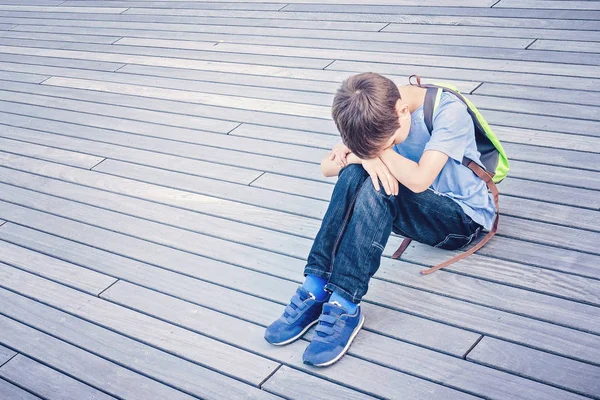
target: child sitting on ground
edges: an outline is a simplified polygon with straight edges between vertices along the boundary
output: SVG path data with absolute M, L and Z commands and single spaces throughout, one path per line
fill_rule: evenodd
M 303 354 L 303 362 L 316 366 L 328 366 L 339 360 L 345 353 L 364 322 L 360 301 L 367 291 L 369 281 L 379 268 L 381 257 L 391 232 L 443 249 L 459 249 L 469 244 L 482 229 L 491 230 L 496 212 L 492 195 L 483 181 L 461 162 L 464 156 L 480 164 L 480 156 L 475 143 L 474 125 L 465 105 L 451 93 L 444 92 L 433 115 L 433 129 L 431 136 L 424 121 L 423 106 L 426 90 L 417 86 L 396 86 L 391 80 L 374 73 L 364 73 L 348 78 L 337 91 L 332 108 L 332 115 L 344 143 L 335 147 L 321 163 L 322 173 L 327 177 L 339 175 L 330 203 L 309 255 L 304 272 L 306 282 L 299 287 L 281 316 L 267 328 L 264 339 L 275 345 L 285 345 L 298 339 L 313 325 L 318 324 L 311 342 Z

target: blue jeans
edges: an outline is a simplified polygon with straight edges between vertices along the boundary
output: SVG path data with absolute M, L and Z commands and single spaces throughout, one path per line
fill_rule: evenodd
M 429 190 L 417 194 L 400 184 L 398 196 L 388 196 L 382 188 L 379 192 L 375 190 L 369 176 L 361 165 L 353 164 L 342 169 L 334 189 L 330 203 L 310 252 L 304 274 L 311 274 L 324 278 L 329 282 L 325 288 L 357 304 L 367 292 L 369 280 L 378 270 L 383 252 L 392 231 L 398 234 L 435 247 L 454 250 L 465 246 L 471 242 L 481 230 L 481 226 L 464 213 L 461 207 L 453 200 Z

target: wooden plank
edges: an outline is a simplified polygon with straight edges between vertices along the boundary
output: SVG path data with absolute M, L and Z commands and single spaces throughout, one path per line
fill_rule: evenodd
M 192 399 L 192 397 L 163 385 L 141 375 L 136 374 L 122 367 L 31 328 L 6 317 L 0 314 L 0 324 L 3 334 L 3 340 L 12 347 L 19 349 L 21 353 L 42 363 L 49 365 L 61 372 L 84 382 L 90 386 L 103 389 L 116 397 L 137 399 L 150 398 L 154 396 L 171 396 L 165 398 L 182 399 Z
M 41 300 L 48 305 L 125 335 L 178 356 L 201 364 L 254 385 L 258 385 L 277 367 L 276 363 L 208 337 L 166 323 L 106 301 L 57 284 L 13 268 L 0 263 L 0 273 L 3 278 L 3 286 L 14 290 L 31 298 Z M 38 294 L 32 297 L 32 285 L 36 285 Z M 20 352 L 37 360 L 37 357 L 15 348 Z M 6 344 L 12 347 L 15 343 L 11 341 Z M 253 369 L 248 369 L 246 365 L 252 365 Z M 103 376 L 96 371 L 94 375 Z M 55 364 L 49 364 L 60 370 Z
M 561 357 L 488 337 L 484 337 L 467 356 L 468 360 L 523 376 L 579 393 L 597 399 L 600 392 L 600 383 L 597 378 L 600 374 L 600 368 Z
M 600 209 L 600 200 L 598 197 L 597 191 L 578 188 L 566 187 L 526 180 L 508 178 L 502 182 L 502 193 L 508 195 L 559 204 L 570 206 L 574 206 L 596 210 Z
M 22 55 L 6 54 L 2 54 L 0 54 L 0 61 L 17 62 L 51 66 L 67 66 L 70 68 L 75 68 L 87 70 L 114 71 L 126 65 L 121 63 L 90 61 L 86 60 L 51 57 L 42 57 Z
M 546 88 L 516 85 L 506 84 L 501 84 L 485 82 L 472 93 L 479 95 L 495 96 L 503 98 L 515 98 L 522 99 L 541 100 L 574 104 L 600 106 L 600 93 L 591 91 L 581 92 L 574 92 L 573 90 L 552 88 Z
M 593 243 L 597 243 L 598 237 L 597 233 L 566 227 L 558 226 L 536 221 L 528 221 L 513 217 L 505 216 L 503 225 L 499 228 L 499 232 L 504 235 L 519 239 L 524 239 L 561 248 L 565 248 L 577 250 L 595 254 L 600 254 L 600 249 Z
M 320 221 L 264 208 L 264 203 L 259 207 L 237 202 L 235 199 L 227 200 L 195 194 L 185 191 L 168 188 L 113 176 L 42 162 L 29 158 L 10 155 L 0 152 L 0 165 L 9 169 L 2 168 L 0 175 L 12 182 L 20 177 L 26 182 L 28 176 L 24 172 L 58 180 L 65 183 L 48 180 L 45 192 L 80 201 L 89 202 L 88 196 L 94 197 L 94 192 L 100 197 L 104 196 L 101 192 L 84 190 L 84 187 L 97 189 L 115 194 L 129 196 L 134 203 L 142 199 L 152 209 L 160 204 L 168 206 L 167 210 L 179 209 L 247 224 L 303 237 L 314 237 L 320 226 Z M 73 190 L 87 194 L 80 197 L 74 193 L 72 197 L 65 195 Z M 270 195 L 254 191 L 254 195 L 261 199 Z M 114 204 L 107 197 L 105 207 Z M 229 192 L 238 190 L 236 186 L 229 186 Z M 121 201 L 128 202 L 127 198 L 120 197 Z M 227 197 L 224 192 L 221 197 Z M 74 187 L 68 184 L 79 185 Z M 64 195 L 59 194 L 63 190 Z
M 44 13 L 56 13 L 63 12 L 61 13 L 79 14 L 83 13 L 98 14 L 120 14 L 129 8 L 90 7 L 67 7 L 59 6 L 49 7 L 20 4 L 22 5 L 4 5 L 0 6 L 0 10 L 5 11 L 21 11 L 31 13 L 37 12 Z M 48 18 L 53 18 L 52 14 Z
M 67 263 L 26 249 L 9 243 L 0 241 L 0 261 L 13 267 L 39 275 L 67 286 L 76 288 L 92 295 L 97 295 L 105 289 L 116 282 L 114 278 Z
M 225 133 L 233 129 L 241 122 L 246 122 L 284 127 L 296 126 L 300 129 L 335 132 L 335 124 L 331 119 L 315 118 L 237 108 L 229 108 L 204 104 L 196 104 L 155 98 L 121 94 L 119 87 L 112 92 L 109 86 L 121 84 L 108 84 L 102 91 L 87 91 L 70 88 L 54 87 L 43 85 L 30 85 L 8 82 L 4 86 L 7 90 L 0 92 L 0 98 L 8 107 L 3 107 L 8 111 L 11 105 L 5 102 L 17 102 L 36 105 L 46 108 L 58 108 L 98 114 L 123 118 L 122 124 L 130 120 L 142 122 L 151 122 L 166 125 Z M 250 108 L 253 100 L 247 99 L 244 104 Z M 15 88 L 19 93 L 8 91 Z M 59 96 L 64 98 L 48 97 L 50 96 Z M 295 104 L 289 103 L 293 108 Z
M 7 128 L 7 132 L 1 132 L 0 136 L 13 139 L 27 141 L 77 152 L 84 152 L 104 158 L 114 158 L 126 161 L 162 167 L 166 169 L 219 179 L 227 181 L 248 184 L 258 177 L 264 170 L 274 170 L 282 174 L 300 176 L 308 179 L 326 181 L 316 163 L 292 160 L 258 154 L 245 153 L 241 151 L 200 145 L 106 130 L 94 130 L 98 136 L 94 135 L 90 129 L 83 130 L 71 124 L 69 132 L 59 132 L 59 134 L 74 134 L 78 137 L 57 137 L 48 133 L 41 133 L 33 131 L 23 131 L 23 136 L 17 137 L 14 132 L 20 132 L 20 128 Z M 8 116 L 1 122 L 19 125 L 18 121 L 25 121 L 29 119 L 11 114 L 2 114 Z M 99 118 L 102 126 L 110 127 L 106 122 L 117 118 Z M 43 119 L 33 123 L 25 122 L 30 128 L 36 123 L 44 123 Z M 79 114 L 79 119 L 86 120 L 86 114 Z M 150 152 L 155 152 L 151 157 L 141 158 Z M 51 110 L 42 110 L 49 118 Z M 173 164 L 164 164 L 162 160 L 171 160 Z M 68 112 L 72 116 L 77 118 L 77 112 Z M 264 143 L 262 147 L 265 153 L 268 144 Z M 210 166 L 210 170 L 206 171 L 200 168 Z M 0 111 L 5 108 L 0 100 Z M 57 111 L 57 115 L 66 113 Z M 127 143 L 127 147 L 121 146 Z M 121 150 L 120 154 L 115 152 Z
M 459 6 L 474 7 L 489 7 L 494 4 L 494 0 L 466 0 L 463 2 L 456 0 L 433 0 L 427 4 L 432 6 L 451 7 Z M 418 0 L 376 0 L 375 4 L 382 5 L 413 5 L 411 6 L 423 5 Z M 349 4 L 363 4 L 362 0 L 333 0 L 328 3 L 331 4 L 344 5 Z M 322 4 L 322 0 L 294 0 L 289 2 L 292 4 Z M 236 3 L 256 3 L 256 0 L 236 0 Z M 209 0 L 205 3 L 221 3 L 223 0 Z M 130 0 L 133 2 L 137 2 L 140 0 Z M 179 2 L 182 0 L 175 0 L 174 1 Z
M 125 63 L 130 63 L 136 60 L 147 60 L 164 61 L 170 63 L 175 60 L 209 61 L 226 62 L 241 62 L 252 64 L 313 69 L 322 69 L 331 63 L 334 59 L 308 58 L 294 58 L 277 56 L 259 55 L 224 53 L 213 50 L 213 43 L 206 43 L 206 48 L 202 51 L 191 51 L 180 49 L 154 49 L 138 46 L 117 46 L 102 44 L 91 44 L 66 42 L 38 41 L 23 39 L 0 38 L 0 45 L 3 50 L 10 53 L 34 55 L 64 56 L 114 62 L 118 60 Z M 577 67 L 582 68 L 591 66 Z
M 417 347 L 372 333 L 362 332 L 349 350 L 350 354 L 421 377 L 425 377 L 435 382 L 441 382 L 454 388 L 478 395 L 498 399 L 506 398 L 507 391 L 513 391 L 513 386 L 507 383 L 511 381 L 522 389 L 522 398 L 532 398 L 533 393 L 539 394 L 543 392 L 544 397 L 560 399 L 581 397 L 568 395 L 568 393 L 547 387 L 506 374 L 479 368 L 462 360 L 425 349 Z M 117 285 L 106 292 L 106 297 L 128 304 L 133 307 L 176 322 L 185 324 L 193 329 L 197 325 L 192 321 L 186 321 L 182 319 L 184 311 L 196 308 L 192 305 L 184 304 L 179 300 L 156 293 L 152 293 L 142 288 L 125 285 Z M 473 377 L 461 380 L 454 376 L 448 378 L 448 374 L 455 370 L 470 371 L 460 375 Z M 254 344 L 254 340 L 248 346 L 264 347 L 263 342 Z M 330 371 L 336 373 L 339 368 L 337 364 L 335 368 L 325 370 L 325 375 Z M 498 387 L 498 393 L 492 393 L 489 386 Z M 369 373 L 369 369 L 365 368 L 358 373 Z M 172 310 L 179 310 L 175 312 L 167 312 L 167 306 Z M 436 365 L 435 371 L 431 370 L 431 365 Z M 378 378 L 377 384 L 382 384 Z
M 191 160 L 178 157 L 125 147 L 101 143 L 94 143 L 93 151 L 97 154 L 101 154 L 108 157 L 143 165 L 149 163 L 154 167 L 167 170 L 175 170 L 192 175 L 221 179 L 231 182 L 235 182 L 243 184 L 248 184 L 262 174 L 256 171 L 249 171 L 233 167 L 221 166 L 197 160 Z M 51 146 L 53 142 L 55 146 L 68 150 L 75 151 L 89 151 L 92 143 L 88 140 L 64 138 L 55 135 L 51 136 L 38 133 L 20 128 L 9 127 L 2 130 L 0 136 L 18 140 L 23 140 Z
M 537 40 L 533 45 L 528 48 L 533 49 L 540 50 L 563 51 L 579 52 L 588 53 L 600 53 L 600 44 L 592 42 L 570 41 L 548 40 Z
M 495 8 L 509 8 L 542 9 L 546 10 L 548 9 L 571 10 L 600 10 L 600 5 L 594 1 L 575 1 L 553 0 L 501 0 L 497 4 L 493 4 Z
M 204 71 L 175 68 L 149 67 L 134 65 L 129 65 L 119 69 L 118 73 L 94 73 L 77 69 L 7 62 L 0 62 L 0 68 L 4 71 L 16 72 L 21 71 L 30 74 L 46 74 L 50 76 L 56 76 L 76 78 L 88 78 L 116 82 L 133 82 L 138 81 L 148 83 L 164 83 L 164 87 L 172 87 L 177 88 L 187 84 L 187 88 L 200 85 L 200 81 L 207 86 L 210 91 L 211 86 L 216 88 L 219 83 L 225 84 L 220 86 L 219 91 L 230 90 L 245 91 L 248 96 L 248 87 L 260 87 L 261 91 L 267 88 L 280 89 L 272 91 L 302 96 L 307 91 L 320 102 L 326 97 L 330 97 L 337 89 L 340 83 L 285 78 Z M 461 86 L 466 89 L 474 88 L 477 84 L 465 82 Z M 255 95 L 263 96 L 263 94 L 256 93 Z M 308 100 L 309 96 L 303 96 Z
M 327 207 L 327 203 L 284 193 L 270 192 L 266 194 L 263 190 L 249 186 L 233 185 L 226 182 L 194 176 L 173 171 L 169 171 L 112 160 L 107 160 L 93 170 L 111 175 L 133 179 L 139 181 L 182 190 L 192 193 L 202 194 L 221 199 L 234 201 L 298 215 L 313 218 L 322 218 Z
M 302 274 L 300 265 L 283 266 L 277 270 L 265 270 L 263 274 L 168 248 L 158 248 L 146 242 L 99 230 L 96 236 L 84 234 L 78 238 L 83 244 L 9 223 L 0 233 L 2 239 L 118 278 L 123 281 L 134 283 L 232 316 L 252 321 L 266 326 L 280 315 L 282 302 L 286 304 L 298 283 L 274 278 L 278 276 L 289 279 L 296 279 Z M 365 322 L 366 329 L 459 357 L 463 356 L 479 337 L 474 333 L 370 304 L 364 303 L 365 309 L 372 317 Z M 51 218 L 57 228 L 62 227 L 70 231 L 60 219 Z M 117 238 L 127 246 L 117 249 L 112 244 Z M 221 301 L 226 292 L 227 302 Z M 62 232 L 56 229 L 49 229 L 56 233 Z M 124 255 L 116 255 L 115 250 Z M 106 248 L 108 252 L 97 247 Z
M 146 1 L 142 3 L 131 1 L 111 1 L 110 6 L 115 7 L 135 7 L 142 4 L 147 7 L 156 8 L 179 9 L 185 9 L 242 10 L 263 10 L 268 11 L 270 10 L 277 11 L 287 4 L 285 3 L 237 3 L 233 2 L 207 3 L 201 3 L 190 1 L 179 1 L 175 2 L 167 1 Z M 90 0 L 80 1 L 72 0 L 61 3 L 61 6 L 69 7 L 73 6 L 80 7 L 104 7 L 108 4 L 103 1 L 88 1 Z
M 485 245 L 478 253 L 479 254 L 508 260 L 540 267 L 547 269 L 560 271 L 572 274 L 578 276 L 590 277 L 595 279 L 599 278 L 598 262 L 600 261 L 599 257 L 591 254 L 583 253 L 572 250 L 562 249 L 535 243 L 525 242 L 509 238 L 499 237 Z M 509 245 L 511 249 L 510 254 L 507 254 L 506 249 Z M 542 274 L 546 271 L 538 271 Z
M 11 103 L 16 95 L 22 100 L 19 105 L 24 111 L 30 109 L 37 113 L 34 117 L 44 117 L 51 108 L 53 113 L 58 113 L 62 110 L 73 110 L 90 114 L 98 114 L 113 117 L 113 121 L 125 120 L 120 123 L 125 124 L 130 120 L 150 123 L 162 125 L 172 125 L 201 131 L 203 130 L 221 133 L 226 133 L 236 127 L 239 123 L 211 118 L 197 117 L 192 114 L 174 115 L 169 113 L 177 103 L 171 102 L 164 103 L 161 111 L 144 108 L 122 107 L 109 104 L 102 104 L 97 93 L 89 92 L 82 97 L 90 101 L 81 101 L 65 98 L 60 98 L 61 94 L 71 93 L 75 95 L 76 90 L 48 87 L 41 85 L 30 85 L 7 82 L 3 86 L 8 90 L 12 89 L 21 90 L 21 92 L 0 91 L 0 97 L 5 110 L 9 112 L 13 111 L 15 106 Z M 53 94 L 58 97 L 52 97 L 36 94 L 28 94 L 27 89 L 31 92 Z M 179 103 L 183 109 L 187 106 L 183 103 Z M 92 112 L 92 107 L 96 108 L 97 112 Z M 102 97 L 120 97 L 108 95 Z M 170 109 L 163 106 L 171 105 Z M 138 98 L 139 104 L 141 97 L 134 96 Z M 94 117 L 87 116 L 88 120 Z M 55 107 L 50 106 L 51 101 Z M 92 101 L 95 96 L 96 102 Z M 101 114 L 98 111 L 105 111 Z M 168 115 L 169 120 L 165 121 Z
M 33 276 L 21 276 L 17 279 L 2 276 L 6 286 L 51 305 L 58 306 L 77 315 L 96 322 L 101 318 L 114 330 L 120 319 L 114 312 L 109 314 L 111 318 L 103 316 L 107 311 L 93 313 L 93 303 L 101 304 L 103 308 L 119 309 L 123 313 L 131 314 L 128 325 L 135 325 L 123 333 L 135 337 L 142 334 L 146 343 L 155 343 L 153 336 L 159 336 L 158 326 L 166 326 L 162 329 L 167 335 L 157 345 L 164 347 L 172 347 L 176 338 L 185 334 L 194 340 L 187 341 L 180 351 L 190 360 L 215 351 L 215 345 L 198 343 L 203 336 L 192 332 L 202 332 L 237 345 L 236 352 L 243 352 L 239 348 L 253 348 L 253 353 L 245 353 L 258 359 L 260 354 L 306 371 L 310 367 L 303 365 L 298 355 L 307 342 L 300 341 L 284 347 L 276 347 L 268 344 L 263 338 L 264 327 L 247 322 L 169 297 L 131 284 L 119 283 L 112 287 L 117 289 L 107 294 L 105 298 L 115 302 L 132 304 L 133 299 L 124 292 L 138 293 L 137 297 L 145 303 L 149 296 L 160 296 L 162 304 L 152 308 L 150 314 L 156 315 L 159 309 L 161 316 L 166 306 L 171 307 L 172 316 L 162 320 L 178 321 L 178 326 L 187 326 L 185 330 L 165 322 L 159 321 L 100 299 L 94 299 L 78 307 L 72 306 L 68 302 L 76 293 L 57 292 L 52 283 Z M 386 398 L 400 398 L 413 395 L 425 399 L 435 399 L 437 395 L 452 399 L 470 399 L 474 397 L 423 380 L 372 364 L 347 355 L 336 367 L 317 374 L 360 390 L 373 393 Z M 246 360 L 243 365 L 232 365 L 226 371 L 232 376 L 234 368 L 249 373 L 247 365 L 253 365 L 253 370 L 257 370 L 258 361 Z M 139 319 L 152 320 L 144 326 L 134 322 Z M 135 309 L 146 311 L 147 303 L 134 306 Z M 215 359 L 213 354 L 213 363 L 227 361 Z M 187 313 L 186 322 L 182 321 L 183 313 Z M 228 355 L 230 364 L 236 361 Z M 268 365 L 277 365 L 269 360 Z M 209 318 L 212 323 L 205 323 Z
M 300 103 L 293 103 L 284 101 L 266 100 L 257 98 L 245 97 L 190 91 L 144 86 L 144 90 L 140 92 L 140 86 L 134 84 L 116 83 L 70 78 L 53 77 L 44 82 L 44 85 L 77 89 L 132 95 L 136 93 L 141 97 L 146 97 L 221 107 L 284 114 L 314 118 L 327 119 L 331 112 L 329 107 Z
M 512 313 L 592 333 L 600 333 L 600 325 L 590 321 L 591 316 L 600 314 L 598 307 L 578 303 L 586 300 L 593 304 L 598 304 L 600 287 L 595 280 L 547 271 L 548 276 L 533 284 L 528 285 L 519 283 L 513 274 L 521 267 L 523 271 L 521 277 L 530 276 L 535 272 L 542 272 L 538 269 L 494 259 L 478 257 L 446 269 L 462 274 L 448 273 L 440 274 L 433 278 L 424 280 L 418 275 L 423 266 L 384 258 L 378 274 L 380 279 L 420 290 L 434 293 Z M 379 291 L 382 280 L 372 279 L 370 285 L 370 293 Z M 568 289 L 561 289 L 556 283 L 563 277 L 574 285 Z M 585 294 L 577 293 L 583 290 Z M 529 290 L 535 289 L 537 293 Z M 513 285 L 520 288 L 508 286 Z
M 294 57 L 305 57 L 329 59 L 333 58 L 337 61 L 347 61 L 375 63 L 376 62 L 418 66 L 431 66 L 451 68 L 488 70 L 497 70 L 526 73 L 536 73 L 554 75 L 564 75 L 565 65 L 560 63 L 569 64 L 569 76 L 578 76 L 597 77 L 599 67 L 593 64 L 586 65 L 581 56 L 570 59 L 567 53 L 561 53 L 563 57 L 557 58 L 554 54 L 551 62 L 544 57 L 524 57 L 530 50 L 494 49 L 494 53 L 485 53 L 485 58 L 475 58 L 477 54 L 474 47 L 469 47 L 462 51 L 460 46 L 453 46 L 450 54 L 450 48 L 446 45 L 447 52 L 438 52 L 439 47 L 430 45 L 430 56 L 424 50 L 418 51 L 417 47 L 425 47 L 429 45 L 420 45 L 402 44 L 398 52 L 390 52 L 384 53 L 362 49 L 361 51 L 305 48 L 281 46 L 269 46 L 226 43 L 219 43 L 213 50 L 241 53 L 252 55 L 258 54 Z M 581 60 L 579 65 L 571 65 L 575 60 Z M 549 61 L 540 65 L 539 61 Z M 463 57 L 454 56 L 461 53 Z
M 72 42 L 94 43 L 101 44 L 111 44 L 121 38 L 121 37 L 82 35 L 71 35 L 59 34 L 37 33 L 27 32 L 11 31 L 6 32 L 0 32 L 0 38 L 28 39 L 45 40 L 55 41 Z
M 13 400 L 41 400 L 39 397 L 35 396 L 16 386 L 15 386 L 8 382 L 0 378 L 0 397 Z
M 497 8 L 441 7 L 412 7 L 369 5 L 349 5 L 343 9 L 345 13 L 398 14 L 435 15 L 468 16 L 477 16 L 531 18 L 558 19 L 586 19 L 593 20 L 598 19 L 598 13 L 594 11 L 578 10 L 540 10 Z M 290 4 L 283 9 L 282 12 L 337 12 L 335 5 L 319 4 Z M 65 5 L 72 2 L 68 1 Z
M 511 143 L 503 140 L 502 143 L 503 147 L 509 156 L 511 160 L 517 160 L 568 167 L 597 171 L 600 170 L 600 154 L 596 153 L 561 149 Z M 591 143 L 593 146 L 593 138 L 587 137 Z M 554 140 L 559 140 L 562 138 L 558 137 Z M 511 173 L 513 164 L 511 161 Z M 531 144 L 535 143 L 534 139 Z
M 54 400 L 82 400 L 86 399 L 93 400 L 110 400 L 115 398 L 54 370 L 27 357 L 18 355 L 0 369 L 0 377 L 45 399 Z
M 9 11 L 4 11 L 0 8 L 0 17 L 35 19 L 62 19 L 66 20 L 83 19 L 93 21 L 102 20 L 106 21 L 123 22 L 169 23 L 180 24 L 213 25 L 264 27 L 274 27 L 308 29 L 322 29 L 352 31 L 378 32 L 389 24 L 381 22 L 348 22 L 326 21 L 310 21 L 268 18 L 261 17 L 262 13 L 250 18 L 243 16 L 233 17 L 204 17 L 203 15 L 187 16 L 187 14 L 173 15 L 168 14 L 182 10 L 156 9 L 131 9 L 118 15 L 104 15 L 100 13 L 86 13 L 89 8 L 72 7 L 77 13 L 67 12 L 21 12 L 17 10 Z M 159 16 L 145 11 L 160 11 Z M 62 10 L 59 6 L 52 9 Z M 194 10 L 186 10 L 193 13 Z M 582 36 L 577 37 L 581 41 Z
M 90 169 L 105 159 L 104 158 L 75 152 L 31 144 L 9 139 L 0 138 L 0 151 L 16 154 L 19 154 L 38 159 L 55 162 L 81 168 Z
M 126 216 L 132 216 L 146 218 L 151 221 L 155 221 L 157 225 L 163 224 L 179 228 L 174 233 L 180 229 L 202 235 L 198 239 L 203 242 L 211 242 L 210 238 L 217 239 L 212 243 L 216 245 L 224 241 L 231 241 L 279 253 L 289 254 L 291 256 L 305 256 L 310 249 L 311 243 L 309 239 L 300 237 L 281 231 L 277 232 L 272 230 L 195 212 L 154 203 L 149 201 L 137 199 L 68 183 L 35 176 L 30 174 L 9 170 L 2 168 L 1 182 L 56 196 L 63 196 L 71 200 L 98 207 L 113 210 Z M 36 198 L 35 194 L 25 191 L 17 190 L 23 196 Z M 123 219 L 124 224 L 127 219 L 132 223 L 135 219 L 130 218 Z M 231 243 L 223 243 L 222 246 L 231 247 Z M 199 245 L 198 252 L 205 246 Z M 3 196 L 6 200 L 11 196 Z
M 468 98 L 480 108 L 518 113 L 549 116 L 558 116 L 567 117 L 573 119 L 598 120 L 599 107 L 595 106 L 590 106 L 579 104 L 560 103 L 555 99 L 543 101 L 513 98 L 509 101 L 503 98 L 476 95 L 472 95 Z
M 309 132 L 305 132 L 289 129 L 269 127 L 245 123 L 243 123 L 228 134 L 232 136 L 249 137 L 265 140 L 273 142 L 287 143 L 301 145 L 309 145 L 321 149 L 324 154 L 329 150 L 333 148 L 336 144 L 341 143 L 341 138 L 338 136 Z
M 600 174 L 596 171 L 592 171 L 580 169 L 575 169 L 572 167 L 564 167 L 513 160 L 510 161 L 510 175 L 511 177 L 551 183 L 558 185 L 576 187 L 588 189 L 600 190 Z M 600 164 L 595 164 L 595 168 L 599 168 Z
M 17 353 L 1 345 L 0 346 L 0 366 L 4 365 L 7 362 L 17 354 Z
M 524 49 L 537 37 L 531 34 L 516 38 L 505 38 L 500 42 L 491 37 L 481 36 L 441 35 L 433 33 L 422 33 L 418 34 L 408 33 L 401 35 L 391 32 L 386 32 L 324 29 L 317 25 L 310 29 L 288 27 L 254 26 L 248 22 L 246 26 L 228 25 L 219 25 L 212 21 L 208 24 L 202 24 L 197 21 L 176 19 L 172 22 L 163 19 L 146 22 L 137 18 L 121 18 L 93 16 L 79 19 L 86 20 L 89 24 L 83 24 L 78 20 L 74 20 L 72 16 L 65 18 L 61 15 L 56 15 L 52 21 L 47 20 L 48 16 L 32 14 L 14 14 L 0 13 L 3 22 L 16 24 L 20 27 L 17 31 L 25 30 L 32 25 L 41 26 L 63 26 L 89 28 L 82 31 L 94 35 L 110 33 L 104 29 L 109 28 L 117 36 L 145 37 L 149 39 L 177 39 L 256 44 L 272 44 L 273 37 L 277 37 L 277 44 L 286 46 L 378 51 L 385 51 L 385 46 L 402 46 L 407 43 L 422 43 L 427 45 L 424 50 L 431 54 L 435 46 L 444 45 L 464 46 L 459 53 L 463 53 L 466 46 L 505 48 L 510 49 Z M 186 43 L 178 42 L 174 48 L 198 48 L 192 43 L 187 43 L 190 47 L 185 47 Z M 135 45 L 136 41 L 125 40 L 123 44 Z M 97 21 L 106 21 L 104 26 Z M 532 53 L 539 57 L 538 52 Z M 145 46 L 149 44 L 139 42 Z M 412 46 L 407 49 L 412 51 Z
M 115 362 L 128 369 L 195 396 L 212 400 L 241 399 L 254 398 L 264 400 L 273 400 L 278 397 L 266 393 L 254 387 L 163 351 L 157 349 L 59 310 L 47 306 L 6 290 L 0 288 L 0 298 L 2 298 L 2 312 L 8 316 L 30 326 L 99 356 L 110 362 Z
M 181 28 L 160 23 L 154 23 L 150 26 L 134 25 L 127 24 L 130 29 L 140 28 L 149 29 L 152 25 L 159 31 L 166 30 L 191 31 L 204 40 L 214 40 L 220 43 L 258 44 L 270 44 L 276 36 L 278 46 L 377 51 L 385 51 L 386 45 L 389 51 L 391 46 L 403 46 L 408 43 L 422 43 L 428 45 L 424 51 L 430 50 L 435 45 L 466 46 L 523 49 L 531 43 L 533 39 L 523 38 L 503 38 L 502 44 L 493 38 L 458 36 L 444 36 L 432 34 L 415 34 L 407 33 L 402 35 L 386 32 L 379 32 L 375 33 L 352 31 L 312 30 L 288 28 L 220 26 L 212 25 L 197 26 L 193 31 L 189 27 Z M 163 47 L 160 34 L 148 35 L 146 39 L 135 39 L 137 32 L 128 33 L 124 35 L 133 38 L 125 38 L 117 43 L 124 45 Z M 172 44 L 176 48 L 196 48 L 192 43 L 178 42 Z M 115 28 L 123 25 L 112 24 Z M 244 30 L 248 36 L 243 36 Z
M 512 71 L 508 71 L 503 67 L 495 71 L 487 71 L 482 69 L 476 70 L 472 70 L 443 67 L 434 67 L 422 65 L 417 66 L 397 64 L 382 63 L 372 63 L 340 60 L 336 60 L 333 64 L 329 65 L 325 70 L 342 71 L 349 73 L 358 73 L 365 70 L 377 72 L 383 74 L 409 75 L 415 71 L 419 71 L 420 75 L 427 77 L 432 76 L 448 79 L 469 80 L 467 79 L 498 83 L 510 82 L 514 84 L 520 84 L 533 86 L 569 89 L 591 90 L 595 91 L 595 83 L 594 78 L 584 78 L 573 76 L 568 76 L 552 75 L 552 78 L 542 74 L 538 75 L 518 73 Z
M 28 83 L 40 83 L 49 78 L 49 76 L 28 74 L 27 73 L 11 72 L 6 71 L 2 70 L 4 71 L 0 71 L 0 80 L 5 81 L 12 81 Z
M 531 145 L 542 146 L 554 149 L 559 148 L 577 151 L 579 153 L 585 152 L 596 153 L 600 153 L 600 138 L 591 136 L 587 136 L 566 134 L 562 134 L 554 132 L 545 132 L 534 129 L 527 129 L 508 127 L 494 126 L 494 131 L 502 142 L 522 143 Z
M 341 398 L 351 400 L 374 399 L 373 397 L 355 391 L 342 386 L 336 385 L 326 380 L 318 378 L 291 368 L 284 365 L 271 377 L 261 386 L 263 390 L 291 399 L 305 399 L 317 395 L 319 399 L 328 400 L 335 400 Z
M 527 38 L 531 37 L 547 39 L 570 40 L 600 41 L 600 34 L 597 32 L 581 30 L 548 29 L 540 28 L 518 28 L 507 26 L 497 26 L 493 27 L 482 26 L 448 25 L 433 24 L 427 25 L 415 23 L 391 23 L 381 30 L 382 32 L 415 33 L 427 33 L 453 35 L 478 36 L 496 37 L 500 38 L 511 37 L 516 37 Z M 135 10 L 130 10 L 125 14 L 130 14 L 138 12 L 136 8 Z M 480 23 L 486 20 L 486 18 L 480 18 Z
M 27 1 L 27 5 L 48 6 L 54 6 L 58 5 L 62 3 L 62 1 L 58 0 L 30 0 L 32 1 Z M 3 5 L 15 5 L 19 6 L 23 5 L 23 1 L 21 0 L 0 0 L 0 4 Z
M 446 25 L 497 27 L 534 28 L 545 28 L 575 30 L 597 30 L 598 26 L 597 21 L 585 20 L 569 20 L 565 19 L 553 20 L 542 18 L 521 18 L 477 16 L 423 15 L 417 15 L 413 13 L 386 13 L 383 20 L 390 23 L 413 24 Z M 244 18 L 268 18 L 285 20 L 322 21 L 343 21 L 376 22 L 382 21 L 382 15 L 365 13 L 358 14 L 333 12 L 282 12 L 219 10 L 186 10 L 141 8 L 135 7 L 125 12 L 125 14 L 206 16 L 215 17 Z

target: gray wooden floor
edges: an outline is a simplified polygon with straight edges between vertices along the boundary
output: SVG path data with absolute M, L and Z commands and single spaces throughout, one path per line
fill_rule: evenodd
M 0 0 L 0 399 L 404 399 L 600 399 L 600 1 L 528 0 L 285 0 L 281 2 L 168 0 Z M 270 346 L 262 338 L 265 326 L 278 316 L 301 280 L 304 263 L 335 181 L 322 178 L 317 163 L 338 138 L 328 110 L 335 90 L 346 76 L 363 71 L 381 72 L 404 84 L 409 74 L 456 83 L 480 108 L 501 138 L 512 162 L 511 176 L 500 185 L 502 215 L 499 234 L 474 257 L 423 278 L 418 271 L 453 255 L 414 242 L 400 262 L 388 258 L 402 238 L 392 237 L 363 306 L 367 322 L 346 357 L 327 370 L 304 367 L 300 359 L 310 337 L 283 348 Z

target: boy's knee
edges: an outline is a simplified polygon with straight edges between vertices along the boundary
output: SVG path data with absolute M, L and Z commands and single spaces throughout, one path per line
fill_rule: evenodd
M 340 171 L 338 178 L 338 184 L 340 181 L 346 183 L 356 181 L 362 182 L 368 175 L 364 169 L 360 164 L 349 164 Z
M 393 198 L 393 196 L 387 194 L 380 182 L 380 189 L 378 192 L 375 188 L 370 178 L 363 183 L 356 200 L 356 204 L 364 205 L 367 210 L 371 209 L 374 207 L 380 206 L 389 207 L 390 204 L 389 200 Z

